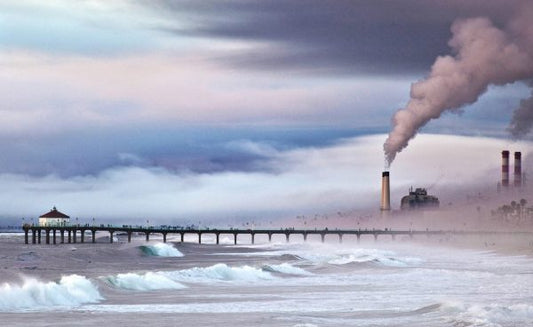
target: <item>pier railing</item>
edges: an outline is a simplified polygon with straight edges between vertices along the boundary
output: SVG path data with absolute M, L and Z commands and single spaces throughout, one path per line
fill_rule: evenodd
M 484 231 L 428 230 L 406 230 L 378 229 L 297 229 L 291 228 L 269 229 L 247 229 L 187 228 L 172 226 L 140 226 L 124 225 L 120 226 L 99 224 L 98 226 L 92 225 L 49 226 L 35 226 L 27 224 L 23 226 L 26 244 L 30 244 L 30 233 L 32 244 L 41 244 L 43 239 L 45 244 L 72 243 L 85 243 L 85 238 L 88 233 L 92 243 L 96 243 L 96 232 L 109 232 L 109 242 L 113 244 L 115 235 L 127 235 L 127 241 L 131 242 L 133 235 L 144 235 L 146 241 L 150 241 L 150 235 L 157 234 L 162 235 L 163 242 L 167 242 L 167 235 L 180 235 L 180 241 L 184 242 L 185 234 L 196 234 L 198 243 L 202 243 L 202 235 L 214 235 L 216 244 L 220 244 L 220 235 L 228 235 L 233 237 L 233 243 L 237 244 L 238 235 L 249 235 L 251 244 L 255 244 L 255 235 L 267 235 L 270 243 L 274 235 L 284 235 L 288 243 L 292 235 L 301 235 L 306 242 L 309 235 L 318 235 L 323 243 L 327 235 L 335 235 L 341 243 L 344 236 L 354 235 L 359 242 L 362 236 L 373 236 L 375 241 L 381 236 L 387 236 L 394 239 L 398 236 L 406 236 L 412 238 L 416 236 L 457 235 L 466 235 L 533 234 L 528 232 Z

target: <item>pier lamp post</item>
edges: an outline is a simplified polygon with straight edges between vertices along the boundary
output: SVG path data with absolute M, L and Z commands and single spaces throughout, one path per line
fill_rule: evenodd
M 22 218 L 22 226 L 24 226 L 24 218 Z
M 93 216 L 92 221 L 93 228 L 95 225 L 95 219 Z
M 33 223 L 33 218 L 31 218 L 31 226 L 35 225 Z
M 76 219 L 76 226 L 79 227 L 78 218 L 77 216 Z

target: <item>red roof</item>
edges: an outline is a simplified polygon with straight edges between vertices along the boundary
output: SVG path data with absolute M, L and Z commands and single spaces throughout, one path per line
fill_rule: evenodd
M 54 208 L 49 212 L 40 216 L 39 218 L 70 218 L 69 216 L 62 213 L 57 210 L 56 207 L 52 207 Z

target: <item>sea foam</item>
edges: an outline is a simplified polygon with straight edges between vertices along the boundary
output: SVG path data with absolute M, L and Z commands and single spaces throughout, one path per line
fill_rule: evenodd
M 69 307 L 78 306 L 85 303 L 96 303 L 103 299 L 95 285 L 84 276 L 74 275 L 63 276 L 58 282 L 42 282 L 32 278 L 26 279 L 22 285 L 4 283 L 0 288 L 0 311 L 23 310 L 41 309 L 48 307 L 64 306 Z
M 447 312 L 452 316 L 448 319 L 455 325 L 468 326 L 498 326 L 505 325 L 520 326 L 526 321 L 533 321 L 533 305 L 530 304 L 520 303 L 507 306 L 503 306 L 498 304 L 483 305 L 475 304 L 471 305 L 457 302 L 444 303 L 441 310 Z

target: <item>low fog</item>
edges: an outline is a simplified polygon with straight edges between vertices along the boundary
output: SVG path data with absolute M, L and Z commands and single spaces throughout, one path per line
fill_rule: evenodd
M 128 154 L 128 165 L 107 168 L 95 174 L 61 177 L 57 175 L 35 176 L 20 174 L 2 174 L 1 190 L 4 195 L 0 200 L 4 213 L 10 221 L 36 219 L 54 206 L 81 222 L 92 222 L 93 217 L 97 223 L 160 224 L 211 224 L 224 226 L 245 221 L 254 222 L 258 225 L 274 220 L 298 221 L 295 217 L 313 217 L 333 214 L 350 216 L 350 222 L 360 216 L 378 215 L 383 157 L 380 146 L 387 135 L 375 135 L 343 139 L 334 144 L 317 147 L 304 147 L 282 150 L 248 140 L 232 141 L 230 145 L 260 155 L 260 170 L 248 171 L 193 172 L 186 170 L 172 170 L 158 166 L 150 166 L 132 154 Z M 399 209 L 400 198 L 407 193 L 410 186 L 428 188 L 430 193 L 440 197 L 442 208 L 463 205 L 474 199 L 496 194 L 496 186 L 500 178 L 501 150 L 523 151 L 523 171 L 530 171 L 529 142 L 512 143 L 499 139 L 442 135 L 421 134 L 413 140 L 410 149 L 397 159 L 391 173 L 391 202 L 393 210 Z M 495 208 L 503 203 L 493 202 Z

